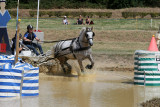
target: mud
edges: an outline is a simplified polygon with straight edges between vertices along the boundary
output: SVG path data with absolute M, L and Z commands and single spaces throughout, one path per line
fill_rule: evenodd
M 141 103 L 142 107 L 160 107 L 160 98 L 154 98 L 150 100 L 142 103 L 142 105 Z
M 95 54 L 93 55 L 95 60 L 95 65 L 93 69 L 94 70 L 97 71 L 97 70 L 104 71 L 128 71 L 133 72 L 134 70 L 134 62 L 133 55 L 119 55 L 113 54 L 115 55 L 99 54 Z M 53 75 L 59 75 L 64 74 L 61 67 L 57 61 L 53 60 L 51 60 L 46 63 L 39 65 L 40 73 L 43 73 Z M 78 64 L 76 60 L 70 60 L 69 63 L 72 67 L 72 68 L 71 72 L 68 72 L 68 74 L 76 74 L 80 73 L 80 69 Z M 33 65 L 34 66 L 38 66 L 38 56 L 37 58 L 27 57 L 21 57 L 23 61 L 24 61 Z M 91 63 L 87 60 L 86 59 L 83 63 L 84 67 L 88 64 L 90 64 Z M 85 69 L 85 71 L 89 72 L 92 71 L 92 70 Z M 67 67 L 66 68 L 67 70 Z

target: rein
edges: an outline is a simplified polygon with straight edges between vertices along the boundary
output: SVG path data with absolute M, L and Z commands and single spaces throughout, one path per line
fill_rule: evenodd
M 39 42 L 49 43 L 53 43 L 62 41 L 66 41 L 75 39 L 76 38 L 72 38 L 70 39 L 62 40 L 50 41 L 41 41 Z

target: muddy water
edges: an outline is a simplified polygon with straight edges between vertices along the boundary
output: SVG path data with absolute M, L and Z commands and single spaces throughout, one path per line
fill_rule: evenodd
M 141 105 L 139 104 L 154 97 L 160 97 L 160 93 L 157 92 L 160 90 L 159 86 L 154 88 L 150 87 L 134 86 L 133 83 L 133 73 L 115 72 L 107 72 L 101 71 L 103 72 L 90 73 L 80 77 L 72 76 L 74 77 L 54 76 L 49 76 L 41 75 L 40 78 L 40 93 L 39 97 L 27 97 L 11 99 L 0 99 L 0 107 L 136 107 Z

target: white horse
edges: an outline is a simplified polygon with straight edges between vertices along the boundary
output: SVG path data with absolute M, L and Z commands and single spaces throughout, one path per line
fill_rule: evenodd
M 70 59 L 74 59 L 73 60 L 77 59 L 82 73 L 83 71 L 84 73 L 84 68 L 82 62 L 84 59 L 88 58 L 90 60 L 91 64 L 92 65 L 87 65 L 86 68 L 88 69 L 92 69 L 94 65 L 94 63 L 92 55 L 92 51 L 91 46 L 93 46 L 93 38 L 95 35 L 96 34 L 92 31 L 94 27 L 90 28 L 83 27 L 81 31 L 80 30 L 80 34 L 79 37 L 75 38 L 72 40 L 61 41 L 57 43 L 54 47 L 54 50 L 51 51 L 55 52 L 52 54 L 54 54 L 54 58 L 57 58 L 59 61 L 62 68 L 64 72 L 65 73 L 66 73 L 65 64 L 71 71 L 71 65 L 70 65 L 66 62 Z

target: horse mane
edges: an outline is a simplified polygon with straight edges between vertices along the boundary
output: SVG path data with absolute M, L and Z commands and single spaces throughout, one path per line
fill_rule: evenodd
M 86 27 L 83 27 L 80 32 L 80 35 L 78 36 L 82 36 L 86 31 Z

